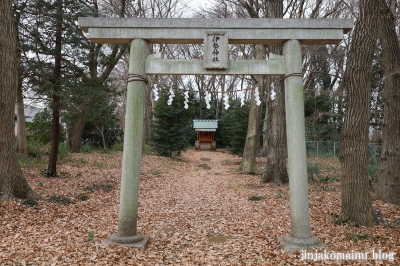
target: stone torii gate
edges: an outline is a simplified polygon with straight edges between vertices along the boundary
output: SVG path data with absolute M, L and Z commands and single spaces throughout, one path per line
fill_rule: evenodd
M 284 77 L 288 154 L 288 164 L 290 199 L 291 234 L 278 238 L 287 252 L 307 248 L 324 247 L 324 244 L 311 234 L 310 223 L 305 136 L 305 126 L 301 51 L 301 45 L 339 44 L 346 33 L 353 27 L 353 20 L 343 19 L 151 19 L 133 18 L 125 19 L 84 17 L 78 20 L 80 27 L 87 33 L 90 40 L 96 43 L 130 44 L 130 52 L 125 124 L 122 174 L 119 211 L 118 232 L 109 236 L 107 242 L 146 249 L 150 237 L 137 233 L 137 226 L 139 187 L 142 141 L 142 126 L 144 122 L 144 109 L 147 75 L 279 75 Z M 148 55 L 148 44 L 204 44 L 204 60 L 165 60 Z M 269 60 L 228 60 L 228 44 L 283 44 L 283 55 L 271 55 Z

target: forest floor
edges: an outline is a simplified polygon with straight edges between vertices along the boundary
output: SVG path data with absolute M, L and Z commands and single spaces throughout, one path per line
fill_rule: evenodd
M 42 197 L 35 206 L 33 202 L 20 200 L 0 203 L 0 265 L 246 265 L 400 265 L 400 207 L 379 201 L 373 203 L 381 223 L 371 228 L 359 227 L 340 222 L 335 218 L 340 212 L 340 164 L 336 158 L 309 158 L 309 170 L 318 177 L 309 186 L 311 230 L 314 235 L 329 247 L 326 254 L 332 257 L 341 253 L 353 256 L 363 252 L 367 260 L 357 259 L 337 260 L 320 257 L 315 260 L 302 260 L 302 252 L 286 254 L 277 238 L 290 233 L 289 198 L 288 185 L 278 186 L 260 183 L 261 174 L 265 166 L 266 158 L 257 158 L 258 174 L 254 175 L 241 174 L 238 170 L 241 158 L 222 150 L 214 152 L 187 150 L 177 160 L 151 155 L 142 156 L 138 227 L 138 232 L 150 236 L 150 244 L 145 251 L 114 245 L 106 245 L 102 242 L 111 234 L 117 232 L 119 192 L 122 152 L 82 154 L 73 154 L 64 159 L 59 166 L 59 178 L 47 178 L 40 174 L 40 163 L 33 166 L 24 166 L 24 173 L 30 184 Z M 323 254 L 323 249 L 310 251 L 314 256 Z

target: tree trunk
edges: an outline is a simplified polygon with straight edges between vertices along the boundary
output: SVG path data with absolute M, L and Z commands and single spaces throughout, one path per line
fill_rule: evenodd
M 340 152 L 340 159 L 342 167 L 342 216 L 360 225 L 371 226 L 375 224 L 369 187 L 369 179 L 367 171 L 367 147 L 369 139 L 369 124 L 370 116 L 372 61 L 377 39 L 377 22 L 378 0 L 361 0 L 359 8 L 359 17 L 354 28 L 348 57 L 346 70 L 344 76 L 344 84 L 347 91 L 347 106 L 342 130 L 340 138 L 341 143 Z
M 106 150 L 107 149 L 105 137 L 104 130 L 104 126 L 102 123 L 100 128 L 96 123 L 95 125 L 100 134 L 102 138 L 102 145 L 104 150 Z
M 51 147 L 49 155 L 49 159 L 47 172 L 47 176 L 57 176 L 57 160 L 59 143 L 60 135 L 60 122 L 59 118 L 60 112 L 60 98 L 61 78 L 62 42 L 62 12 L 63 0 L 58 0 L 57 13 L 56 20 L 55 49 L 55 62 L 52 81 L 53 82 L 52 111 L 52 122 Z
M 21 65 L 19 65 L 18 70 L 18 76 L 17 99 L 16 103 L 17 109 L 17 149 L 18 153 L 23 154 L 27 154 L 27 136 L 25 119 L 24 106 L 23 96 L 22 83 L 23 82 L 22 71 Z M 21 42 L 19 38 L 18 28 L 18 24 L 20 20 L 20 15 L 14 11 L 15 21 L 14 21 L 16 29 L 16 36 L 18 48 L 19 51 L 21 48 Z M 21 62 L 21 53 L 17 53 L 17 62 Z
M 277 185 L 285 184 L 289 181 L 286 163 L 287 156 L 287 146 L 285 110 L 285 97 L 283 81 L 277 78 L 272 77 L 270 85 L 273 89 L 272 93 L 275 93 L 275 99 L 270 96 L 267 102 L 268 113 L 268 117 L 266 117 L 268 131 L 264 133 L 267 134 L 267 160 L 266 169 L 262 177 L 262 183 L 274 182 Z
M 268 128 L 268 120 L 267 122 L 268 114 L 268 107 L 269 95 L 267 95 L 265 97 L 266 101 L 264 119 L 262 132 L 264 133 L 262 134 L 263 144 L 261 150 L 261 156 L 265 156 L 267 155 L 268 143 L 268 134 L 267 136 Z M 269 90 L 267 90 L 267 94 Z
M 377 187 L 377 197 L 388 202 L 400 204 L 400 169 L 399 165 L 400 159 L 400 90 L 398 87 L 400 83 L 400 48 L 395 27 L 395 15 L 387 4 L 385 0 L 379 0 L 381 13 L 379 15 L 379 38 L 383 53 L 384 83 L 384 111 L 382 127 L 382 150 L 380 168 L 380 172 Z
M 16 36 L 17 37 L 16 28 L 13 19 L 12 0 L 2 0 L 0 3 L 0 37 L 0 61 L 1 59 L 0 68 L 0 121 L 1 125 L 0 130 L 0 192 L 1 200 L 10 200 L 14 198 L 38 198 L 38 196 L 31 188 L 24 177 L 20 166 L 18 160 L 15 148 L 14 121 L 14 115 L 16 96 L 18 84 L 19 53 Z
M 251 98 L 249 114 L 248 127 L 243 155 L 240 167 L 240 170 L 244 173 L 256 173 L 256 157 L 257 151 L 259 144 L 259 131 L 261 115 L 261 106 L 257 106 L 255 100 L 254 95 L 255 89 L 252 88 L 250 100 Z M 248 13 L 252 18 L 258 18 L 260 13 L 260 6 L 256 3 L 252 1 L 248 2 L 246 1 L 238 0 L 237 4 L 243 7 Z M 265 46 L 260 44 L 256 44 L 256 59 L 265 59 Z M 259 92 L 262 97 L 263 93 L 263 77 L 253 77 L 256 81 L 254 87 L 259 87 Z
M 252 90 L 250 106 L 249 115 L 248 127 L 243 155 L 240 167 L 241 172 L 246 173 L 252 174 L 256 173 L 256 158 L 257 152 L 259 145 L 261 110 L 262 105 L 258 106 L 256 102 L 254 94 L 255 92 L 255 88 L 258 87 L 259 94 L 262 98 L 263 92 L 263 76 L 257 76 L 253 78 L 256 80 L 254 88 Z M 266 52 L 265 50 L 265 46 L 261 44 L 256 44 L 256 57 L 258 60 L 265 59 Z
M 26 154 L 27 152 L 27 141 L 26 128 L 25 119 L 24 106 L 22 88 L 22 83 L 20 71 L 18 71 L 18 79 L 17 100 L 17 149 L 18 153 L 22 154 Z
M 268 98 L 266 116 L 265 118 L 267 125 L 266 124 L 267 131 L 265 132 L 267 141 L 267 151 L 266 149 L 267 159 L 266 170 L 262 177 L 261 181 L 262 183 L 273 182 L 278 185 L 288 183 L 289 179 L 286 165 L 287 153 L 286 121 L 285 114 L 285 95 L 284 82 L 279 78 L 272 77 L 271 79 L 270 86 L 271 90 Z M 269 0 L 268 2 L 267 17 L 272 18 L 283 18 L 283 0 Z M 282 45 L 270 45 L 270 52 L 277 54 L 282 54 Z M 271 98 L 271 92 L 275 95 Z
M 82 137 L 84 128 L 87 122 L 87 120 L 82 117 L 82 115 L 78 116 L 77 117 L 73 126 L 72 125 L 72 130 L 70 140 L 70 148 L 71 152 L 80 152 L 80 151 L 82 144 Z
M 225 87 L 226 79 L 225 75 L 222 75 L 221 78 L 221 95 L 224 95 L 225 91 Z M 221 109 L 221 116 L 224 117 L 226 113 L 226 110 L 223 103 L 223 99 L 221 99 L 221 105 L 220 103 Z M 217 107 L 216 116 L 217 121 L 219 118 L 219 110 Z M 217 101 L 218 103 L 218 100 Z

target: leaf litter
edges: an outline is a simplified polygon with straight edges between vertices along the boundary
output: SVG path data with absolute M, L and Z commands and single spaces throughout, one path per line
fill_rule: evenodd
M 111 234 L 117 232 L 119 195 L 122 153 L 118 152 L 106 154 L 74 154 L 65 162 L 59 165 L 60 178 L 46 178 L 40 175 L 40 169 L 32 168 L 24 169 L 25 175 L 31 185 L 42 197 L 36 204 L 24 205 L 22 200 L 0 203 L 0 229 L 2 233 L 0 244 L 0 265 L 377 265 L 400 265 L 400 206 L 374 200 L 374 206 L 382 222 L 371 228 L 359 227 L 337 222 L 334 218 L 340 214 L 340 182 L 338 178 L 329 184 L 312 182 L 309 187 L 311 226 L 312 233 L 329 247 L 328 252 L 369 252 L 368 260 L 320 261 L 302 260 L 301 251 L 286 255 L 277 238 L 290 233 L 289 195 L 288 186 L 278 186 L 260 183 L 261 174 L 264 170 L 266 158 L 257 158 L 258 174 L 252 175 L 241 174 L 238 170 L 240 158 L 225 152 L 214 152 L 187 150 L 178 160 L 151 155 L 142 155 L 139 205 L 138 232 L 150 236 L 150 246 L 144 251 L 116 245 L 103 245 L 103 241 Z M 379 251 L 395 253 L 394 260 L 373 260 L 371 253 Z M 335 159 L 318 162 L 337 175 L 338 163 Z M 252 197 L 261 197 L 256 201 L 248 199 Z M 311 250 L 308 252 L 324 252 Z

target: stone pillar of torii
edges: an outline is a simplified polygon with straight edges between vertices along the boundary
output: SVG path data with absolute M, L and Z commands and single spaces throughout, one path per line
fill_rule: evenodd
M 311 234 L 308 189 L 303 88 L 301 50 L 301 44 L 310 45 L 339 44 L 344 36 L 353 26 L 353 20 L 349 19 L 216 19 L 189 19 L 179 18 L 173 19 L 111 18 L 86 17 L 78 19 L 79 25 L 87 33 L 90 40 L 96 43 L 130 44 L 130 54 L 125 123 L 122 173 L 119 212 L 118 232 L 109 236 L 106 242 L 146 249 L 150 238 L 137 232 L 138 203 L 143 126 L 144 122 L 144 109 L 147 75 L 278 75 L 284 77 L 288 154 L 288 167 L 290 200 L 291 234 L 278 238 L 286 252 L 292 252 L 297 250 L 326 246 Z M 148 44 L 204 44 L 204 60 L 164 60 L 148 54 Z M 228 44 L 283 44 L 283 55 L 271 55 L 269 60 L 228 60 Z

